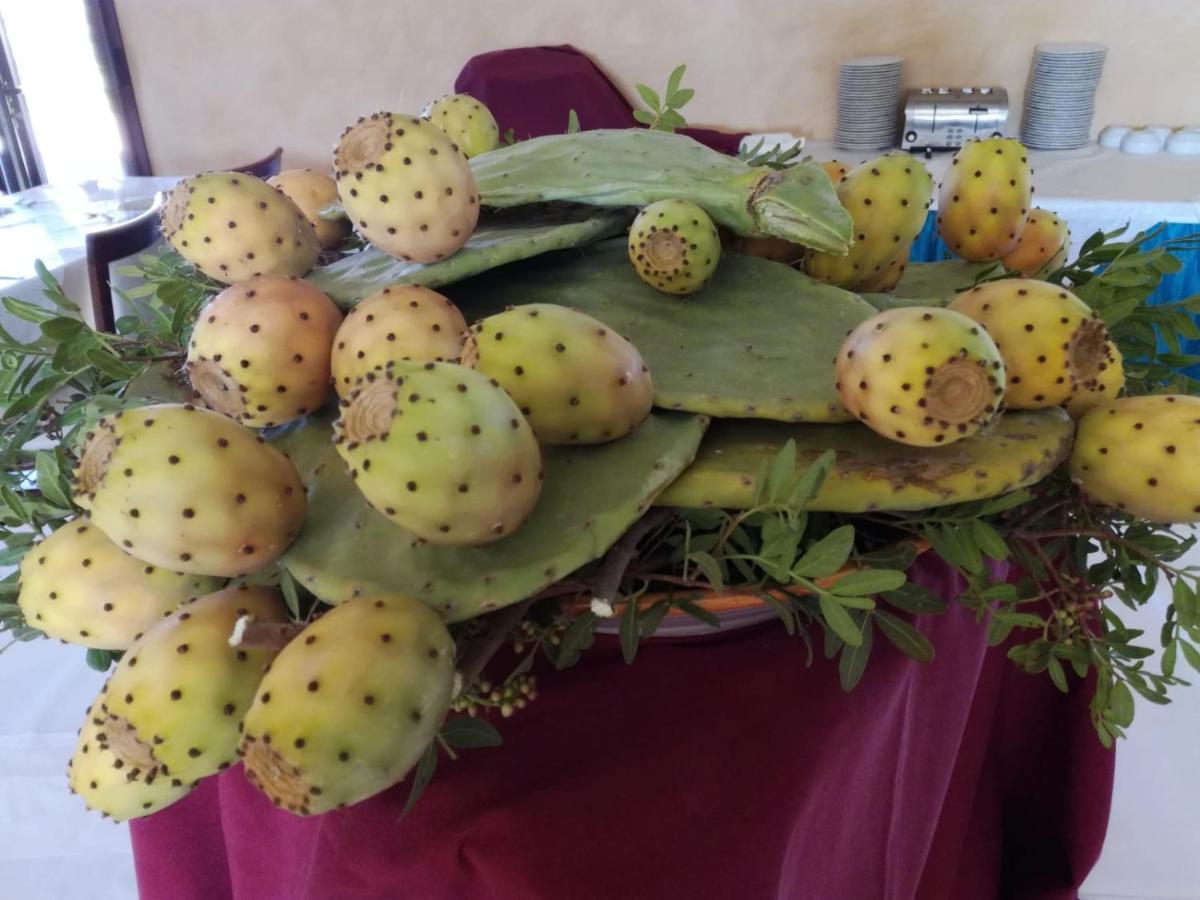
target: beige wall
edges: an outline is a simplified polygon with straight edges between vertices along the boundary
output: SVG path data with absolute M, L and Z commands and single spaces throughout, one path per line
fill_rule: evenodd
M 630 93 L 638 80 L 660 87 L 673 65 L 687 61 L 696 97 L 686 111 L 690 121 L 752 130 L 785 129 L 823 138 L 832 134 L 837 60 L 854 55 L 892 53 L 905 55 L 907 84 L 1001 84 L 1019 108 L 1033 46 L 1041 40 L 1099 39 L 1111 47 L 1098 99 L 1096 127 L 1112 122 L 1200 124 L 1200 0 L 810 0 L 806 3 L 757 0 L 359 0 L 116 0 L 151 156 L 157 173 L 180 173 L 243 163 L 282 143 L 287 165 L 323 165 L 340 128 L 360 114 L 383 108 L 416 112 L 425 101 L 449 91 L 462 64 L 474 53 L 510 46 L 569 42 L 589 52 Z

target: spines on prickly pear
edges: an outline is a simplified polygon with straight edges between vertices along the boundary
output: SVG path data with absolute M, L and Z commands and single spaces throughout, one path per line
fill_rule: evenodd
M 892 153 L 862 164 L 845 175 L 836 185 L 839 199 L 849 212 L 854 222 L 854 244 L 846 255 L 812 253 L 806 258 L 805 271 L 819 280 L 853 289 L 864 289 L 863 285 L 888 281 L 889 270 L 899 266 L 898 258 L 906 255 L 923 226 L 932 195 L 932 180 L 924 166 L 907 153 Z
M 67 775 L 70 790 L 81 797 L 88 808 L 118 822 L 149 815 L 172 804 L 190 792 L 193 785 L 160 773 L 130 778 L 124 760 L 111 750 L 108 740 L 108 721 L 97 700 L 88 710 L 86 718 L 80 730 L 74 753 L 68 763 Z
M 103 744 L 122 764 L 126 777 L 135 780 L 166 778 L 175 786 L 185 785 L 235 764 L 240 723 L 276 650 L 229 644 L 237 622 L 245 616 L 259 623 L 282 623 L 288 621 L 281 596 L 273 588 L 240 586 L 191 600 L 145 632 L 125 653 L 99 699 L 104 720 Z
M 1014 139 L 989 138 L 968 143 L 957 152 L 941 186 L 938 203 L 937 224 L 943 240 L 955 254 L 968 261 L 979 262 L 999 260 L 1016 247 L 1032 204 L 1032 173 L 1028 164 L 1026 147 Z
M 452 255 L 467 241 L 476 226 L 479 213 L 479 196 L 470 167 L 459 147 L 436 126 L 422 119 L 382 112 L 360 120 L 344 132 L 334 152 L 335 176 L 341 201 L 355 228 L 370 242 L 393 257 L 429 264 Z
M 291 461 L 251 431 L 220 414 L 186 405 L 160 404 L 115 413 L 100 420 L 86 442 L 74 478 L 74 500 L 90 512 L 93 523 L 126 552 L 143 562 L 181 572 L 232 577 L 254 572 L 276 559 L 298 533 L 305 513 L 305 490 Z
M 1200 453 L 1200 398 L 1183 395 L 1153 395 L 1110 400 L 1095 407 L 1080 418 L 1070 465 L 1071 478 L 1083 491 L 1098 501 L 1144 520 L 1163 523 L 1200 523 L 1200 471 L 1194 463 Z
M 1002 279 L 977 286 L 958 295 L 948 306 L 986 326 L 1004 358 L 1008 381 L 1005 402 L 1008 407 L 1031 409 L 1063 404 L 1078 390 L 1092 387 L 1106 358 L 1108 334 L 1103 322 L 1082 300 L 1060 286 L 1032 279 Z
M 978 431 L 998 412 L 1004 392 L 1004 366 L 997 348 L 984 328 L 962 314 L 938 308 L 908 307 L 884 311 L 860 324 L 848 336 L 836 357 L 837 387 L 844 406 L 861 421 L 886 438 L 917 446 L 935 446 L 960 440 Z
M 499 147 L 500 138 L 499 129 L 495 119 L 489 109 L 477 99 L 467 94 L 454 94 L 444 96 L 426 105 L 422 111 L 421 117 L 432 122 L 457 144 L 467 159 Z
M 340 311 L 326 295 L 306 281 L 278 276 L 261 276 L 227 287 L 201 310 L 189 344 L 186 374 L 201 403 L 250 427 L 272 427 L 303 417 L 320 407 L 329 394 L 331 344 L 342 319 Z
M 316 262 L 320 248 L 314 228 L 297 205 L 282 192 L 254 176 L 242 173 L 215 172 L 184 179 L 172 190 L 162 213 L 162 231 L 172 247 L 209 277 L 227 284 L 266 274 L 297 276 L 305 274 Z
M 553 444 L 588 444 L 617 439 L 633 431 L 649 414 L 653 399 L 652 377 L 635 345 L 601 322 L 574 309 L 551 304 L 526 304 L 483 319 L 474 325 L 463 356 L 464 363 L 495 379 L 516 402 L 541 441 Z
M 703 287 L 717 269 L 721 249 L 719 235 L 709 216 L 701 207 L 687 200 L 660 200 L 644 208 L 634 220 L 630 228 L 628 246 L 630 260 L 642 281 L 663 292 L 680 295 L 691 294 Z
M 1125 387 L 1125 374 L 1123 366 L 1123 355 L 1114 342 L 1109 340 L 1104 349 L 1104 361 L 1100 364 L 1098 374 L 1090 386 L 1078 386 L 1068 402 L 1066 408 L 1071 417 L 1077 419 L 1091 409 L 1106 401 L 1115 399 L 1121 396 Z
M 515 531 L 531 512 L 542 487 L 541 453 L 531 428 L 511 398 L 484 374 L 453 364 L 394 362 L 379 376 L 370 375 L 342 404 L 342 417 L 334 423 L 336 448 L 365 498 L 378 511 L 426 541 L 439 544 L 478 544 L 494 541 Z
M 348 600 L 312 623 L 282 651 L 263 680 L 245 721 L 240 750 L 247 778 L 280 807 L 300 815 L 318 814 L 361 801 L 402 780 L 435 736 L 447 712 L 454 686 L 454 642 L 440 618 L 421 602 L 397 596 L 369 595 Z
M 1008 271 L 1027 277 L 1033 277 L 1056 270 L 1066 262 L 1070 241 L 1070 233 L 1066 220 L 1049 211 L 1037 207 L 1030 209 L 1016 246 L 1002 258 L 1001 262 Z
M 208 593 L 220 587 L 220 579 L 181 574 L 141 562 L 126 554 L 87 519 L 72 520 L 29 549 L 21 563 L 19 604 L 27 622 L 50 637 L 96 649 L 125 650 L 140 634 L 190 597 Z
M 284 171 L 267 179 L 267 183 L 280 190 L 293 201 L 313 226 L 321 248 L 328 250 L 339 248 L 352 229 L 347 218 L 326 219 L 321 217 L 320 212 L 338 201 L 336 182 L 330 175 L 310 169 L 294 169 Z
M 339 395 L 347 396 L 362 377 L 371 372 L 381 371 L 390 363 L 402 360 L 421 362 L 458 362 L 467 333 L 467 324 L 458 308 L 446 297 L 428 288 L 410 285 L 395 285 L 381 290 L 361 300 L 347 315 L 334 339 L 332 357 L 332 375 Z

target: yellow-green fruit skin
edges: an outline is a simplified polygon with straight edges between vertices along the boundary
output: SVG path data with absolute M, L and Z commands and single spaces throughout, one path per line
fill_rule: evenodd
M 165 777 L 183 786 L 235 764 L 241 718 L 246 714 L 264 671 L 276 654 L 275 649 L 229 646 L 238 619 L 246 615 L 260 623 L 285 623 L 288 617 L 280 594 L 273 588 L 240 586 L 190 600 L 135 641 L 118 664 L 100 699 L 107 745 L 122 760 L 126 777 L 147 779 Z
M 159 404 L 120 412 L 101 419 L 88 439 L 75 474 L 74 497 L 76 504 L 90 511 L 92 522 L 130 555 L 148 564 L 193 574 L 234 577 L 257 571 L 276 559 L 290 544 L 303 523 L 306 506 L 304 487 L 289 458 L 263 442 L 256 434 L 221 414 L 187 405 Z
M 850 170 L 849 166 L 836 160 L 831 160 L 826 162 L 820 163 L 821 166 L 835 186 L 847 175 Z
M 466 94 L 454 94 L 444 96 L 426 105 L 421 114 L 422 118 L 430 121 L 444 132 L 462 151 L 466 157 L 470 158 L 497 148 L 500 136 L 497 122 L 488 108 L 474 97 Z
M 1121 398 L 1104 402 L 1087 412 L 1080 420 L 1070 464 L 1070 477 L 1084 492 L 1097 501 L 1119 509 L 1135 517 L 1158 523 L 1200 523 L 1200 469 L 1194 464 L 1200 453 L 1200 398 L 1184 395 L 1154 395 Z
M 402 360 L 421 362 L 458 362 L 467 333 L 467 323 L 458 308 L 446 297 L 425 287 L 397 285 L 384 288 L 360 301 L 347 315 L 333 340 L 332 371 L 335 387 L 341 396 L 346 397 L 360 380 L 370 373 L 382 371 L 390 363 Z
M 278 806 L 298 815 L 314 815 L 361 801 L 402 780 L 433 739 L 448 710 L 454 683 L 455 644 L 440 618 L 424 604 L 406 597 L 381 595 L 352 598 L 313 622 L 279 654 L 261 685 L 245 720 L 241 749 L 247 777 Z
M 178 573 L 138 561 L 124 552 L 86 518 L 67 522 L 27 552 L 21 563 L 19 604 L 27 622 L 50 637 L 91 648 L 113 650 L 125 650 L 135 638 L 190 597 L 208 593 L 220 587 L 220 579 Z
M 1029 213 L 1016 245 L 1001 261 L 1006 270 L 1030 278 L 1051 272 L 1066 263 L 1070 239 L 1068 223 L 1056 214 L 1040 208 L 1032 208 Z
M 908 266 L 911 249 L 911 243 L 883 262 L 880 270 L 858 284 L 857 290 L 864 293 L 882 293 L 890 291 L 898 284 Z
M 1110 339 L 1105 348 L 1105 361 L 1101 363 L 1099 373 L 1091 386 L 1078 388 L 1067 403 L 1067 410 L 1072 418 L 1077 419 L 1094 407 L 1106 401 L 1119 398 L 1125 389 L 1125 373 L 1123 367 L 1123 357 L 1118 347 Z
M 1015 250 L 1032 204 L 1032 172 L 1028 164 L 1026 147 L 1014 139 L 990 138 L 968 143 L 956 153 L 939 191 L 937 222 L 940 235 L 951 250 L 966 261 L 981 262 L 998 260 Z
M 479 196 L 468 161 L 456 144 L 430 121 L 381 111 L 359 121 L 344 132 L 334 152 L 335 177 L 343 206 L 356 231 L 382 251 L 403 260 L 430 264 L 453 254 L 468 240 L 478 221 Z
M 707 213 L 697 204 L 684 200 L 660 200 L 645 207 L 634 220 L 629 231 L 628 248 L 630 260 L 642 281 L 662 292 L 677 295 L 687 295 L 698 291 L 714 275 L 720 259 L 721 244 L 718 232 Z
M 882 312 L 858 325 L 844 341 L 835 360 L 838 393 L 845 407 L 863 423 L 885 437 L 909 445 L 930 447 L 953 443 L 979 431 L 998 412 L 1003 394 L 1004 366 L 998 350 L 986 331 L 964 315 L 940 308 L 906 307 Z
M 514 532 L 531 512 L 540 493 L 542 477 L 541 452 L 531 428 L 510 397 L 483 374 L 455 364 L 397 362 L 342 401 L 342 415 L 334 424 L 334 444 L 362 495 L 378 511 L 428 543 L 466 545 L 491 542 Z
M 592 444 L 617 439 L 631 433 L 649 414 L 653 401 L 653 380 L 636 346 L 603 323 L 578 311 L 553 304 L 527 304 L 489 317 L 476 323 L 464 352 L 464 363 L 495 380 L 514 399 L 540 441 L 550 444 Z
M 313 226 L 321 249 L 332 250 L 340 246 L 351 231 L 350 223 L 346 218 L 330 219 L 321 219 L 320 212 L 338 200 L 336 183 L 330 175 L 310 169 L 294 169 L 284 171 L 267 179 L 267 183 L 279 189 L 293 201 Z
M 854 221 L 854 244 L 845 256 L 815 252 L 806 257 L 806 272 L 818 280 L 852 289 L 879 290 L 878 284 L 885 283 L 893 277 L 902 257 L 906 258 L 913 242 L 922 229 L 933 192 L 932 178 L 922 164 L 907 153 L 891 153 L 862 164 L 844 175 L 836 184 L 839 199 Z
M 176 785 L 170 776 L 157 774 L 153 777 L 128 779 L 124 762 L 108 748 L 105 716 L 98 701 L 88 709 L 86 718 L 79 732 L 74 752 L 68 763 L 67 774 L 70 791 L 82 797 L 88 809 L 119 822 L 150 815 L 172 804 L 189 793 L 193 785 L 180 780 Z
M 171 246 L 206 275 L 222 283 L 231 284 L 258 275 L 301 276 L 313 268 L 320 251 L 316 231 L 297 205 L 281 191 L 254 176 L 242 173 L 215 172 L 184 179 L 172 190 L 162 214 L 162 231 Z
M 331 345 L 343 316 L 329 297 L 306 281 L 279 276 L 259 276 L 224 289 L 201 310 L 188 347 L 187 375 L 201 403 L 250 427 L 270 427 L 296 420 L 318 409 L 329 395 Z
M 1078 297 L 1057 285 L 1030 279 L 1002 279 L 981 285 L 959 294 L 949 305 L 950 309 L 963 313 L 986 327 L 999 348 L 1004 359 L 1008 380 L 1004 404 L 1013 409 L 1033 409 L 1060 405 L 1067 402 L 1076 391 L 1094 385 L 1108 340 L 1107 331 L 1097 315 Z

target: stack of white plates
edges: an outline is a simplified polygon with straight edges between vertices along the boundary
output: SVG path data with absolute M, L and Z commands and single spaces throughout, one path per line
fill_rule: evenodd
M 873 150 L 894 147 L 898 143 L 900 127 L 900 107 L 902 87 L 903 58 L 879 56 L 847 60 L 840 65 L 837 106 L 836 146 L 848 150 Z
M 1030 148 L 1045 150 L 1073 149 L 1085 146 L 1090 142 L 1091 124 L 1095 106 L 1095 93 L 1101 77 L 1107 50 L 1104 44 L 1056 42 L 1040 44 L 1036 47 L 1026 92 L 1020 139 Z

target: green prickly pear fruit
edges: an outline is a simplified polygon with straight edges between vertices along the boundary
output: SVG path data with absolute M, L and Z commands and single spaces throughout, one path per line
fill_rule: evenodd
M 964 314 L 985 326 L 1001 351 L 1008 377 L 1005 404 L 1013 409 L 1032 409 L 1060 405 L 1068 401 L 1076 390 L 1092 388 L 1105 360 L 1108 334 L 1103 322 L 1082 300 L 1059 286 L 1031 279 L 1003 279 L 980 285 L 960 294 L 949 304 L 949 308 Z
M 857 166 L 836 183 L 838 198 L 853 218 L 855 243 L 846 255 L 815 252 L 806 258 L 806 272 L 816 279 L 856 290 L 869 283 L 887 282 L 892 261 L 907 253 L 923 226 L 932 195 L 932 180 L 924 166 L 907 153 L 891 153 Z
M 603 323 L 574 309 L 552 304 L 527 304 L 487 317 L 474 325 L 463 354 L 463 362 L 495 380 L 514 399 L 540 441 L 551 444 L 594 444 L 629 435 L 650 413 L 654 390 L 651 376 L 636 346 Z
M 453 254 L 468 240 L 478 221 L 479 196 L 469 164 L 458 146 L 431 122 L 381 111 L 359 121 L 344 132 L 334 154 L 335 177 L 343 207 L 360 234 L 381 250 L 400 259 L 430 264 Z
M 110 747 L 107 736 L 107 718 L 96 701 L 88 710 L 67 770 L 69 789 L 83 799 L 87 808 L 119 822 L 152 814 L 172 804 L 190 792 L 193 785 L 157 772 L 146 777 L 128 778 L 124 761 Z
M 102 746 L 115 755 L 126 777 L 132 780 L 167 779 L 178 788 L 226 768 L 235 762 L 240 723 L 271 660 L 278 653 L 276 649 L 230 646 L 231 637 L 239 620 L 247 616 L 260 623 L 282 623 L 288 621 L 280 593 L 271 588 L 239 586 L 192 600 L 146 631 L 126 652 L 100 696 L 100 708 L 104 717 Z
M 1029 212 L 1016 246 L 1002 258 L 1001 262 L 1007 270 L 1031 278 L 1057 269 L 1065 263 L 1070 243 L 1070 234 L 1067 221 L 1056 214 L 1040 208 L 1032 208 Z
M 1068 402 L 1066 408 L 1071 417 L 1077 419 L 1100 403 L 1120 397 L 1125 389 L 1125 373 L 1123 367 L 1123 356 L 1114 342 L 1110 340 L 1105 346 L 1104 361 L 1100 364 L 1099 371 L 1092 386 L 1079 386 Z
M 1121 398 L 1104 402 L 1087 412 L 1080 420 L 1070 463 L 1070 477 L 1084 492 L 1100 502 L 1142 519 L 1160 523 L 1200 523 L 1200 472 L 1194 462 L 1200 452 L 1200 398 L 1184 395 L 1154 395 Z
M 849 334 L 836 357 L 837 388 L 844 406 L 865 424 L 885 437 L 913 446 L 934 446 L 953 443 L 979 431 L 998 412 L 1004 392 L 1004 362 L 986 330 L 964 315 L 940 308 L 907 307 L 885 311 L 861 323 Z
M 182 574 L 142 563 L 124 552 L 89 521 L 75 518 L 29 549 L 21 563 L 19 605 L 27 621 L 50 637 L 92 648 L 111 650 L 125 650 L 135 638 L 190 597 L 208 593 L 220 587 L 220 579 Z
M 307 168 L 287 170 L 267 179 L 268 184 L 279 189 L 298 207 L 313 226 L 321 249 L 329 250 L 338 248 L 349 234 L 352 227 L 347 218 L 323 219 L 320 214 L 322 210 L 337 202 L 338 198 L 336 182 L 330 175 Z
M 446 297 L 425 287 L 396 285 L 381 290 L 361 300 L 345 318 L 334 339 L 332 358 L 332 372 L 336 389 L 341 396 L 346 397 L 366 373 L 381 371 L 390 363 L 401 360 L 421 362 L 458 362 L 467 333 L 467 324 L 458 308 Z
M 467 159 L 499 147 L 500 135 L 498 125 L 490 110 L 474 97 L 466 94 L 455 94 L 444 96 L 426 105 L 421 113 L 421 118 L 432 122 L 457 144 Z
M 186 372 L 194 391 L 203 404 L 250 427 L 271 427 L 298 419 L 320 407 L 329 394 L 331 344 L 343 317 L 334 303 L 321 291 L 304 280 L 279 276 L 259 276 L 226 288 L 201 310 L 188 348 Z
M 981 262 L 999 260 L 1016 248 L 1031 206 L 1032 192 L 1032 172 L 1028 164 L 1026 148 L 1018 141 L 1003 137 L 969 142 L 957 152 L 940 188 L 937 224 L 943 240 L 955 254 L 968 261 Z
M 655 202 L 643 208 L 631 225 L 628 246 L 630 259 L 640 278 L 647 284 L 663 292 L 680 295 L 690 294 L 700 289 L 714 274 L 720 258 L 720 238 L 708 214 L 698 205 L 689 201 L 668 199 Z
M 361 801 L 401 781 L 433 740 L 449 708 L 454 682 L 455 644 L 440 618 L 422 603 L 402 597 L 369 595 L 348 600 L 312 623 L 280 653 L 262 682 L 245 720 L 240 752 L 247 777 L 277 805 L 299 815 L 314 815 Z
M 206 275 L 223 283 L 230 284 L 261 274 L 296 276 L 305 274 L 316 262 L 320 248 L 314 228 L 301 210 L 281 191 L 254 176 L 242 173 L 215 172 L 184 179 L 172 190 L 162 213 L 162 231 L 171 246 Z
M 234 577 L 254 572 L 276 559 L 294 539 L 303 521 L 306 504 L 303 486 L 290 460 L 251 431 L 220 414 L 186 405 L 162 404 L 119 412 L 100 420 L 86 442 L 75 473 L 74 498 L 78 506 L 90 510 L 93 523 L 129 554 L 147 563 L 186 573 Z
M 401 361 L 390 364 L 381 375 L 370 374 L 342 405 L 342 416 L 334 424 L 334 442 L 359 490 L 373 507 L 420 538 L 435 544 L 480 544 L 496 540 L 515 531 L 533 509 L 541 489 L 541 454 L 534 433 L 512 399 L 485 375 L 458 365 Z

